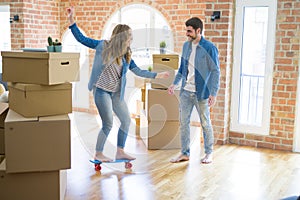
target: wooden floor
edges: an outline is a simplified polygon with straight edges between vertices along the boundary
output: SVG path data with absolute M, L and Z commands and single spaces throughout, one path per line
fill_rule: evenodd
M 287 152 L 230 145 L 215 146 L 213 163 L 208 165 L 201 164 L 200 159 L 203 153 L 202 144 L 195 142 L 192 145 L 190 162 L 173 164 L 168 161 L 178 154 L 179 150 L 164 150 L 148 151 L 141 140 L 131 139 L 129 144 L 131 149 L 134 149 L 137 160 L 133 162 L 133 168 L 131 172 L 126 171 L 123 164 L 106 164 L 102 166 L 101 173 L 95 171 L 92 165 L 88 161 L 92 156 L 77 130 L 72 129 L 72 167 L 68 172 L 68 183 L 65 200 L 97 200 L 102 199 L 123 200 L 166 200 L 170 199 L 175 200 L 264 200 L 274 200 L 293 195 L 300 195 L 300 154 Z

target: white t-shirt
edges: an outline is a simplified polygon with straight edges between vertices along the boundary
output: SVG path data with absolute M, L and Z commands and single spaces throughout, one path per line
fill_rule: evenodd
M 195 62 L 196 48 L 198 45 L 198 43 L 194 44 L 193 42 L 192 44 L 192 49 L 189 60 L 188 70 L 188 74 L 186 84 L 184 88 L 184 89 L 188 91 L 195 92 L 195 65 L 194 67 Z

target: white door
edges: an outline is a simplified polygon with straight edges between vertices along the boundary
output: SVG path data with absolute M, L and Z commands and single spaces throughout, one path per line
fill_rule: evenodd
M 260 134 L 265 135 L 269 135 L 270 119 L 270 115 L 272 88 L 272 74 L 274 59 L 275 36 L 276 8 L 276 0 L 264 1 L 266 0 L 258 0 L 254 1 L 250 0 L 236 0 L 236 16 L 234 48 L 234 61 L 232 86 L 231 117 L 232 115 L 230 130 L 233 131 Z
M 299 72 L 297 88 L 297 94 L 296 107 L 296 111 L 295 126 L 294 138 L 293 149 L 294 152 L 300 152 L 300 122 L 299 124 L 300 116 L 300 70 Z M 299 64 L 300 62 L 300 57 L 299 59 Z

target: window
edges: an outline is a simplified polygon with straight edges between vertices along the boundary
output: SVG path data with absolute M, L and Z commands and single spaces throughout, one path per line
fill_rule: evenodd
M 231 130 L 241 132 L 261 134 L 269 134 L 269 125 L 272 85 L 272 74 L 274 53 L 275 35 L 276 9 L 276 0 L 267 1 L 261 0 L 256 1 L 244 0 L 237 0 L 235 32 L 234 55 L 233 77 L 232 86 L 232 111 Z
M 10 7 L 7 5 L 4 5 L 0 6 L 0 20 L 1 28 L 0 47 L 0 51 L 10 51 L 11 49 L 11 41 L 10 22 Z M 2 58 L 0 55 L 0 73 L 2 73 Z
M 121 23 L 128 24 L 132 28 L 133 36 L 133 43 L 131 44 L 131 48 L 133 52 L 133 58 L 138 65 L 139 66 L 147 68 L 152 62 L 152 54 L 159 53 L 159 43 L 162 41 L 166 41 L 168 51 L 173 51 L 174 46 L 173 41 L 173 35 L 167 22 L 161 14 L 151 7 L 147 5 L 141 4 L 131 4 L 123 7 L 114 14 L 107 23 L 103 33 L 103 39 L 109 39 L 111 35 L 113 29 L 117 24 Z M 142 17 L 136 17 L 138 16 L 144 16 Z

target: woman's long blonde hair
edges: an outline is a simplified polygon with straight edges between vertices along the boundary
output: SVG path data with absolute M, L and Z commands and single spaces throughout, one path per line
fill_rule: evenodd
M 119 66 L 122 62 L 122 57 L 125 56 L 126 62 L 130 64 L 131 56 L 131 52 L 132 54 L 130 47 L 128 47 L 127 41 L 131 39 L 131 31 L 130 33 L 131 28 L 127 25 L 123 24 L 118 24 L 113 30 L 110 40 L 105 43 L 102 55 L 104 65 L 105 64 L 107 64 L 115 60 Z

